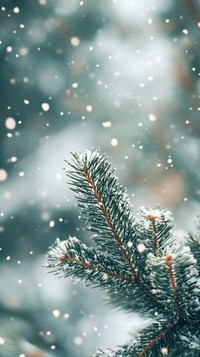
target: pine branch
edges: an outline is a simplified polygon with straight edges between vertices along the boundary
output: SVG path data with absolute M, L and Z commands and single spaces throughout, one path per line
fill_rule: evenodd
M 109 294 L 112 304 L 119 306 L 120 301 L 120 306 L 127 310 L 131 310 L 135 307 L 147 310 L 144 312 L 148 312 L 151 305 L 151 301 L 149 301 L 148 309 L 143 306 L 143 302 L 140 301 L 141 291 L 145 290 L 145 286 L 138 284 L 134 277 L 130 274 L 122 263 L 111 259 L 108 255 L 103 254 L 92 248 L 87 246 L 74 237 L 70 237 L 67 241 L 61 241 L 57 239 L 54 246 L 53 245 L 49 251 L 49 266 L 55 274 L 60 274 L 64 277 L 70 276 L 84 280 L 88 284 L 105 288 Z M 149 296 L 147 290 L 147 296 L 152 300 L 153 294 Z M 125 284 L 126 294 L 124 290 L 124 282 Z
M 59 238 L 49 252 L 49 266 L 56 270 L 56 272 L 60 272 L 65 277 L 70 276 L 82 279 L 95 285 L 95 280 L 97 286 L 108 285 L 110 284 L 110 280 L 118 281 L 125 281 L 131 283 L 134 281 L 132 276 L 125 270 L 122 264 L 117 264 L 111 260 L 109 256 L 104 255 L 95 250 L 94 248 L 88 247 L 76 238 L 71 236 L 67 241 L 60 242 Z
M 81 209 L 82 216 L 88 224 L 88 229 L 98 234 L 95 239 L 104 252 L 106 248 L 108 255 L 110 250 L 118 255 L 121 250 L 121 257 L 127 259 L 127 268 L 128 266 L 135 276 L 135 268 L 125 250 L 124 246 L 129 240 L 134 231 L 134 225 L 132 221 L 132 214 L 125 190 L 118 186 L 117 182 L 117 178 L 113 175 L 114 169 L 110 164 L 104 154 L 102 157 L 98 151 L 93 151 L 80 156 L 74 153 L 74 165 L 70 163 L 68 164 L 77 171 L 67 171 L 67 176 L 70 176 L 72 189 L 77 193 L 78 204 Z M 104 234 L 102 238 L 101 234 L 102 228 Z M 105 244 L 105 237 L 106 239 L 106 247 Z
M 99 233 L 94 238 L 100 248 L 114 259 L 119 258 L 126 263 L 127 269 L 131 272 L 135 282 L 142 290 L 145 294 L 149 296 L 155 301 L 159 303 L 149 288 L 137 273 L 137 263 L 128 248 L 135 233 L 135 225 L 128 196 L 125 189 L 118 185 L 117 181 L 117 177 L 113 175 L 114 169 L 109 162 L 105 155 L 100 155 L 98 150 L 90 152 L 85 152 L 83 155 L 73 154 L 73 163 L 68 163 L 73 170 L 67 171 L 67 176 L 71 179 L 70 183 L 73 191 L 77 192 L 78 205 L 81 209 L 82 216 L 89 225 L 89 230 Z M 133 250 L 131 244 L 131 251 Z
M 199 356 L 200 350 L 200 334 L 199 321 L 200 315 L 199 236 L 190 234 L 186 244 L 179 242 L 172 231 L 172 218 L 169 211 L 160 209 L 150 210 L 142 207 L 134 217 L 129 199 L 125 189 L 119 185 L 112 166 L 105 155 L 100 155 L 99 151 L 87 151 L 82 155 L 77 153 L 73 154 L 73 162 L 69 163 L 70 169 L 66 174 L 70 179 L 71 189 L 75 192 L 82 217 L 86 220 L 88 230 L 92 232 L 96 247 L 88 247 L 77 239 L 70 237 L 66 242 L 57 240 L 54 246 L 50 247 L 48 256 L 49 260 L 49 267 L 57 274 L 61 274 L 65 277 L 69 276 L 83 280 L 88 284 L 105 289 L 112 304 L 130 312 L 138 311 L 153 319 L 152 325 L 140 332 L 136 341 L 132 341 L 127 345 L 123 346 L 116 351 L 103 352 L 99 350 L 95 356 L 133 357 L 131 356 L 144 357 L 169 355 L 174 356 L 175 351 L 181 351 L 179 356 L 187 356 L 189 349 L 193 357 Z
M 149 255 L 149 260 L 147 263 L 152 269 L 151 273 L 152 285 L 157 289 L 156 294 L 165 305 L 166 310 L 172 313 L 176 312 L 178 318 L 185 319 L 198 309 L 199 304 L 200 284 L 198 277 L 198 272 L 196 266 L 196 261 L 192 255 L 189 248 L 175 242 L 173 247 L 166 246 L 165 256 L 159 258 Z M 172 309 L 174 305 L 175 310 Z

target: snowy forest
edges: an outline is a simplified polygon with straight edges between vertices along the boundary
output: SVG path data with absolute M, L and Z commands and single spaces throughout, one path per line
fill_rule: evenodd
M 199 0 L 160 1 L 156 0 L 38 0 L 12 1 L 0 0 L 0 76 L 1 80 L 0 113 L 0 266 L 1 270 L 0 323 L 0 357 L 88 357 L 95 353 L 97 347 L 103 349 L 126 343 L 139 327 L 147 323 L 144 317 L 114 309 L 105 303 L 104 291 L 85 286 L 80 280 L 60 279 L 49 272 L 45 265 L 48 248 L 58 239 L 65 240 L 70 236 L 77 236 L 84 243 L 89 243 L 90 236 L 80 215 L 75 196 L 68 186 L 65 171 L 66 163 L 71 157 L 70 153 L 100 148 L 101 153 L 106 153 L 116 168 L 116 173 L 120 181 L 128 190 L 134 212 L 142 206 L 154 209 L 157 205 L 172 212 L 177 236 L 183 237 L 189 230 L 193 230 L 199 213 L 200 185 L 200 7 Z

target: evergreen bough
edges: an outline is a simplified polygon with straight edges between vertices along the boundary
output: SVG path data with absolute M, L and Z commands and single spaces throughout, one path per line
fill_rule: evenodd
M 136 357 L 150 357 L 165 356 L 196 357 L 200 356 L 200 259 L 200 232 L 196 235 L 189 233 L 184 241 L 177 238 L 172 231 L 173 227 L 171 213 L 167 210 L 140 208 L 137 214 L 133 215 L 126 189 L 119 185 L 112 166 L 105 154 L 101 155 L 98 149 L 82 153 L 72 153 L 73 158 L 66 173 L 70 180 L 71 189 L 75 192 L 82 217 L 86 220 L 88 230 L 93 232 L 92 238 L 95 243 L 96 248 L 87 246 L 75 237 L 70 237 L 65 241 L 56 240 L 55 244 L 48 251 L 48 265 L 55 273 L 60 273 L 65 277 L 81 278 L 88 284 L 105 289 L 111 303 L 130 313 L 137 311 L 145 317 L 151 317 L 152 323 L 138 334 L 137 338 L 120 347 L 115 351 L 109 349 L 105 352 L 98 350 L 95 356 Z

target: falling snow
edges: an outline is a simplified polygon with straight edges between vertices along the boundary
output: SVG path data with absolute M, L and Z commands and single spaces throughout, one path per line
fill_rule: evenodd
M 16 120 L 14 118 L 10 117 L 8 117 L 5 121 L 5 125 L 7 129 L 11 130 L 15 129 L 16 125 Z
M 68 284 L 63 289 L 61 281 L 51 279 L 44 268 L 45 252 L 56 237 L 67 239 L 70 231 L 77 233 L 83 241 L 89 239 L 81 220 L 75 220 L 77 209 L 74 197 L 66 184 L 65 169 L 71 152 L 100 147 L 117 166 L 118 175 L 128 188 L 134 208 L 144 205 L 155 208 L 157 203 L 175 213 L 179 226 L 183 229 L 193 225 L 193 219 L 199 211 L 198 203 L 200 194 L 199 159 L 200 146 L 199 135 L 200 88 L 199 81 L 199 36 L 200 22 L 192 14 L 197 13 L 184 4 L 168 4 L 159 0 L 137 2 L 112 0 L 105 6 L 101 2 L 94 2 L 90 8 L 86 1 L 72 0 L 65 1 L 29 0 L 26 6 L 7 1 L 0 7 L 1 88 L 0 213 L 0 245 L 2 280 L 2 305 L 6 312 L 0 324 L 0 347 L 13 346 L 14 341 L 6 331 L 12 330 L 12 335 L 27 343 L 23 351 L 15 352 L 20 357 L 55 353 L 59 357 L 59 328 L 65 336 L 62 347 L 66 355 L 86 357 L 92 353 L 97 345 L 114 347 L 125 342 L 130 331 L 126 317 L 119 315 L 123 328 L 119 330 L 121 341 L 117 339 L 113 329 L 118 328 L 118 316 L 103 305 L 100 294 L 91 292 L 81 286 Z M 152 223 L 145 218 L 153 215 L 160 219 L 159 210 L 142 208 L 138 221 L 145 220 L 146 228 Z M 37 340 L 30 344 L 24 331 L 28 331 L 42 340 L 41 345 L 48 346 L 44 352 L 37 349 Z M 146 245 L 138 242 L 136 249 L 141 255 L 145 254 Z M 166 219 L 172 219 L 168 210 L 161 214 Z M 128 251 L 133 249 L 131 238 L 126 247 Z M 24 313 L 24 305 L 30 319 L 23 319 Z M 167 355 L 167 347 L 162 347 L 161 354 Z M 103 272 L 102 277 L 106 281 L 107 275 Z M 16 317 L 21 327 L 15 325 Z
M 6 171 L 7 170 L 1 169 L 0 170 L 0 181 L 5 181 L 7 179 L 8 175 Z
M 50 109 L 50 105 L 47 103 L 42 103 L 41 106 L 44 111 L 48 111 Z

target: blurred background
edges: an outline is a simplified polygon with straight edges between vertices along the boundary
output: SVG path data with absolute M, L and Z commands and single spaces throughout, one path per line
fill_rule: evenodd
M 157 203 L 173 212 L 177 233 L 193 228 L 195 217 L 199 212 L 200 182 L 200 5 L 198 0 L 161 1 L 157 0 L 42 0 L 8 1 L 0 0 L 0 6 L 0 209 L 0 267 L 1 271 L 0 288 L 0 357 L 85 357 L 94 354 L 96 347 L 114 347 L 127 341 L 138 326 L 138 316 L 128 316 L 105 305 L 103 292 L 84 287 L 82 283 L 59 279 L 48 272 L 44 266 L 46 252 L 56 238 L 67 239 L 70 233 L 89 244 L 90 236 L 82 228 L 85 224 L 80 220 L 73 194 L 69 191 L 63 169 L 65 159 L 70 159 L 70 152 L 100 147 L 102 153 L 106 152 L 114 165 L 120 182 L 127 187 L 135 210 L 142 205 L 154 208 Z

